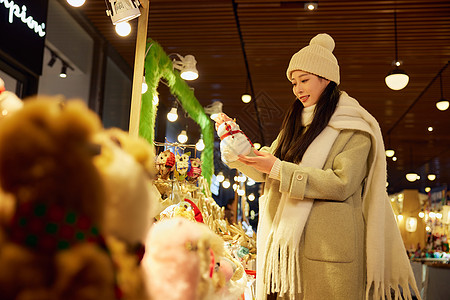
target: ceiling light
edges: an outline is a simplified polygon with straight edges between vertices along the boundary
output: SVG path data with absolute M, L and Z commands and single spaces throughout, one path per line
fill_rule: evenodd
M 393 157 L 395 155 L 395 151 L 391 149 L 387 149 L 385 152 L 387 157 Z
M 257 142 L 253 144 L 254 148 L 257 150 L 259 150 L 261 148 L 261 144 Z
M 395 63 L 394 61 L 395 69 L 388 73 L 388 74 L 385 78 L 385 82 L 388 87 L 393 90 L 400 90 L 406 87 L 409 81 L 409 77 L 404 70 L 402 70 L 398 68 L 401 64 L 402 63 L 398 60 L 398 56 L 397 33 L 397 21 L 396 10 L 394 10 L 394 18 L 395 40 Z
M 198 151 L 203 151 L 205 149 L 205 145 L 204 142 L 202 138 L 202 135 L 196 144 L 196 146 L 195 146 Z
M 430 126 L 430 128 L 429 126 L 427 130 L 430 132 L 431 132 L 435 129 L 434 128 Z
M 222 182 L 222 186 L 226 189 L 230 187 L 231 184 L 229 180 L 227 179 Z
M 217 176 L 216 177 L 216 178 L 219 183 L 223 182 L 225 178 L 223 172 L 219 172 Z
M 254 201 L 255 200 L 255 196 L 252 192 L 252 194 L 248 195 L 248 200 L 250 201 Z
M 142 87 L 142 92 L 140 93 L 145 94 L 147 92 L 148 88 L 148 86 L 145 79 L 145 76 L 143 76 Z
M 178 136 L 178 138 L 177 138 L 180 143 L 186 143 L 188 139 L 188 137 L 186 131 L 187 130 L 182 130 L 180 134 Z
M 115 27 L 116 33 L 120 36 L 124 37 L 129 35 L 131 32 L 131 25 L 127 22 L 122 22 L 115 25 Z
M 400 90 L 406 87 L 409 81 L 409 77 L 404 70 L 402 70 L 397 67 L 395 69 L 390 72 L 389 73 L 385 78 L 385 82 L 388 87 L 393 90 Z
M 249 103 L 250 102 L 252 98 L 250 94 L 243 94 L 241 97 L 242 102 L 247 103 Z
M 414 172 L 410 172 L 406 174 L 406 178 L 409 182 L 413 182 L 417 180 L 418 178 L 418 174 Z
M 304 9 L 310 11 L 316 10 L 318 7 L 318 3 L 316 2 L 306 2 L 304 5 Z
M 436 175 L 435 174 L 431 174 L 431 173 L 427 175 L 428 180 L 433 181 L 436 179 Z
M 213 103 L 205 107 L 204 108 L 205 113 L 210 115 L 210 117 L 213 121 L 216 118 L 219 113 L 222 113 L 222 109 L 223 103 L 220 101 L 214 101 Z
M 181 74 L 180 75 L 182 79 L 187 80 L 194 80 L 198 78 L 198 72 L 196 68 L 196 65 L 197 61 L 196 61 L 194 56 L 192 55 L 187 55 L 184 57 L 178 54 L 176 54 L 180 60 L 181 61 L 178 61 L 174 59 L 173 62 L 173 67 L 178 70 L 180 70 Z
M 140 16 L 139 5 L 140 5 L 139 1 L 125 0 L 109 0 L 111 7 L 111 11 L 107 6 L 106 14 L 111 17 L 111 22 L 112 20 L 113 25 L 117 25 L 118 23 L 125 22 L 129 21 Z
M 448 100 L 444 98 L 443 91 L 442 78 L 442 74 L 440 74 L 440 86 L 441 98 L 440 100 L 436 102 L 436 106 L 440 111 L 444 111 L 448 109 L 450 105 L 449 101 Z
M 397 161 L 397 157 L 395 156 L 393 156 L 392 159 L 393 161 Z
M 78 7 L 82 6 L 85 2 L 85 0 L 67 0 L 68 4 L 69 4 L 74 7 Z
M 62 78 L 66 78 L 67 76 L 67 66 L 64 62 L 59 76 Z

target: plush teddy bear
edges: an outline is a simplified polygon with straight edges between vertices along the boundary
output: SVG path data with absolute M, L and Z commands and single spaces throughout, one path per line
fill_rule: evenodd
M 240 129 L 239 125 L 235 121 L 231 119 L 227 116 L 222 113 L 215 118 L 217 134 L 221 140 L 220 145 L 221 157 L 224 162 L 227 163 L 236 161 L 238 159 L 238 155 L 248 155 L 252 149 L 252 145 L 250 141 L 246 135 Z
M 192 158 L 194 157 L 190 158 L 190 164 L 191 166 L 188 172 L 187 173 L 187 178 L 185 179 L 189 180 L 187 181 L 193 184 L 197 184 L 199 176 L 201 175 L 201 169 L 202 161 L 198 158 Z
M 93 157 L 98 154 L 100 149 L 92 142 L 92 136 L 101 129 L 101 122 L 95 113 L 91 112 L 82 101 L 60 101 L 61 99 L 41 97 L 24 101 L 24 107 L 0 121 L 0 183 L 4 192 L 12 195 L 15 201 L 11 219 L 5 226 L 0 244 L 0 291 L 1 299 L 35 299 L 39 300 L 62 299 L 75 300 L 116 299 L 118 291 L 115 278 L 115 269 L 102 233 L 103 212 L 105 200 L 102 178 L 93 162 Z

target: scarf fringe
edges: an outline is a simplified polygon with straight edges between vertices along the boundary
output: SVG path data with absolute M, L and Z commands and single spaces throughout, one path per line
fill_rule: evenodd
M 277 293 L 280 297 L 289 294 L 289 299 L 295 300 L 296 293 L 301 293 L 301 287 L 300 274 L 297 272 L 300 268 L 300 263 L 298 253 L 298 246 L 290 245 L 286 243 L 275 242 L 273 236 L 272 232 L 268 238 L 265 259 L 266 263 L 264 272 L 265 292 L 267 294 Z
M 421 299 L 419 291 L 416 288 L 414 284 L 410 285 L 408 280 L 401 280 L 404 282 L 398 282 L 386 284 L 378 281 L 376 282 L 372 281 L 367 283 L 366 292 L 366 300 L 372 299 L 377 300 L 381 299 L 384 300 L 389 300 L 393 299 L 398 300 L 413 300 L 411 289 L 413 290 L 417 298 Z M 373 294 L 371 298 L 370 293 L 372 290 Z M 394 295 L 391 295 L 393 291 Z M 373 285 L 373 289 L 371 289 Z M 394 298 L 391 297 L 394 296 Z

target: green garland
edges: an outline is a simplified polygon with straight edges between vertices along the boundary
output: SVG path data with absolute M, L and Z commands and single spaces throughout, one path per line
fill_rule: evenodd
M 174 71 L 172 62 L 159 44 L 148 38 L 147 49 L 147 54 L 145 60 L 145 77 L 148 87 L 147 93 L 143 94 L 142 98 L 139 127 L 139 135 L 151 143 L 154 141 L 154 134 L 157 106 L 153 104 L 153 97 L 157 96 L 157 89 L 160 79 L 164 78 L 168 85 L 171 93 L 176 96 L 181 103 L 184 109 L 195 122 L 200 126 L 203 137 L 205 148 L 202 152 L 201 156 L 202 164 L 202 174 L 209 184 L 211 184 L 211 180 L 214 170 L 214 131 L 213 124 L 201 105 L 195 97 L 194 93 L 181 77 L 178 71 Z

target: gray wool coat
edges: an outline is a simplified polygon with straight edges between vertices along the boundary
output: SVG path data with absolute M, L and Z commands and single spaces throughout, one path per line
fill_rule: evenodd
M 301 238 L 300 253 L 300 270 L 302 289 L 302 294 L 297 295 L 296 299 L 316 300 L 314 299 L 337 299 L 364 299 L 366 267 L 365 256 L 365 225 L 362 209 L 362 194 L 368 171 L 371 146 L 371 140 L 368 134 L 360 131 L 348 130 L 342 130 L 339 134 L 332 147 L 327 158 L 323 169 L 307 167 L 301 167 L 297 164 L 281 161 L 280 180 L 269 178 L 268 174 L 262 173 L 238 161 L 228 164 L 232 168 L 236 168 L 254 180 L 260 182 L 264 182 L 264 196 L 259 199 L 271 202 L 266 212 L 261 211 L 265 206 L 260 204 L 259 216 L 264 214 L 274 219 L 278 202 L 277 199 L 281 199 L 281 192 L 288 192 L 290 197 L 301 201 L 305 198 L 315 199 L 313 206 Z M 265 147 L 260 151 L 274 152 L 277 144 L 276 139 L 270 147 Z

